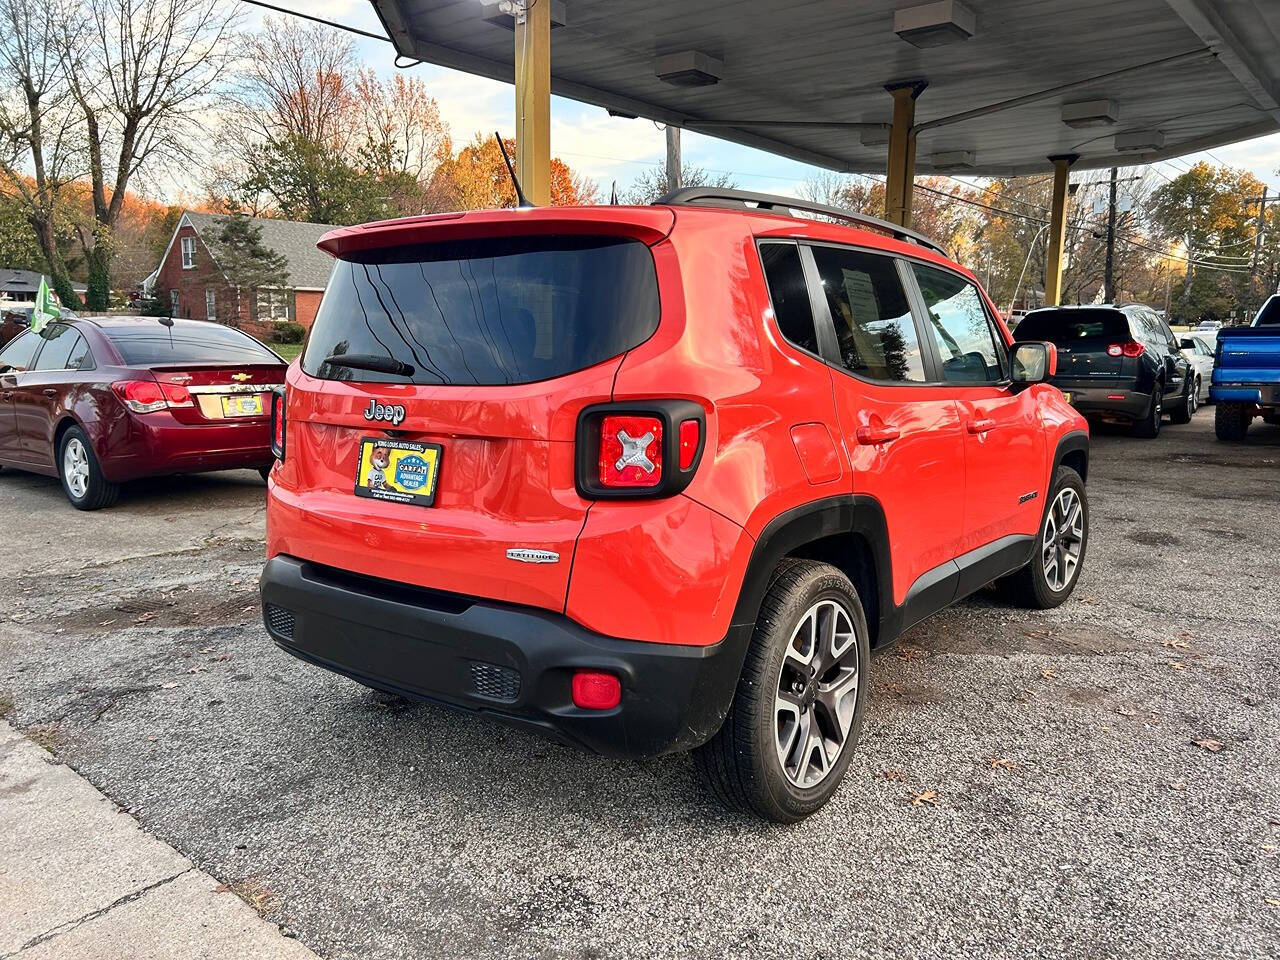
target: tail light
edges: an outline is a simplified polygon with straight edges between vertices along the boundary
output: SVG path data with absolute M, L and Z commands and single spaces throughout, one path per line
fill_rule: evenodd
M 1112 344 L 1108 346 L 1107 351 L 1108 355 L 1115 357 L 1122 357 L 1135 358 L 1139 357 L 1144 353 L 1145 347 L 1140 343 L 1134 341 L 1130 341 L 1120 344 Z
M 285 405 L 286 395 L 283 389 L 272 391 L 271 398 L 271 432 L 270 449 L 273 456 L 282 461 L 285 457 L 286 432 Z
M 675 495 L 686 487 L 696 471 L 705 442 L 705 413 L 700 405 L 687 401 L 653 400 L 627 404 L 602 404 L 585 408 L 578 421 L 576 485 L 581 496 L 592 499 L 663 497 Z
M 191 395 L 186 388 L 178 384 L 149 380 L 129 380 L 112 383 L 112 389 L 129 409 L 136 413 L 152 413 L 169 408 L 190 407 L 194 405 Z

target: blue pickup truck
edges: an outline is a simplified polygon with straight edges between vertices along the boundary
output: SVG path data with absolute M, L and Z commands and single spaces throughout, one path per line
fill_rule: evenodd
M 1216 404 L 1215 431 L 1220 440 L 1237 441 L 1243 439 L 1254 417 L 1260 415 L 1267 423 L 1280 424 L 1280 295 L 1273 295 L 1265 303 L 1250 326 L 1218 330 L 1216 356 L 1209 399 Z

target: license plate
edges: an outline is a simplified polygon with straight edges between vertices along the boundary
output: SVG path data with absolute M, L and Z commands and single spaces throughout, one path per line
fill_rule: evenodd
M 225 396 L 221 397 L 222 412 L 225 417 L 259 416 L 263 414 L 262 398 L 260 394 Z
M 356 496 L 431 507 L 434 503 L 442 447 L 436 444 L 375 438 L 363 438 L 361 443 L 355 488 Z
M 1063 395 L 1066 402 L 1071 403 L 1072 401 L 1072 393 L 1063 391 Z

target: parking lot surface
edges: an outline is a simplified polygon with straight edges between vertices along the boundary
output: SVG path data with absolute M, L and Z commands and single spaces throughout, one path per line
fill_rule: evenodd
M 256 581 L 262 560 L 262 483 L 250 472 L 156 481 L 126 489 L 117 508 L 87 515 L 70 509 L 54 481 L 6 472 L 0 479 L 0 575 L 7 586 L 0 621 L 0 713 L 266 916 L 326 957 L 1097 957 L 1276 957 L 1280 932 L 1280 428 L 1255 424 L 1244 445 L 1215 441 L 1210 410 L 1148 442 L 1111 432 L 1095 437 L 1091 477 L 1092 529 L 1086 566 L 1072 600 L 1053 612 L 1015 611 L 982 594 L 923 623 L 875 659 L 865 731 L 842 791 L 811 820 L 785 829 L 727 813 L 699 793 L 688 756 L 633 763 L 598 759 L 492 723 L 388 699 L 286 656 L 269 642 L 259 622 Z

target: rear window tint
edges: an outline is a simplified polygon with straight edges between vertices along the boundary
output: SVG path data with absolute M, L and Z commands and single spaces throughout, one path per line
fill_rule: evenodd
M 776 321 L 784 338 L 793 344 L 815 355 L 819 353 L 815 327 L 807 285 L 798 249 L 795 243 L 769 242 L 761 244 L 760 250 Z
M 1073 343 L 1107 341 L 1108 343 L 1128 340 L 1130 336 L 1127 318 L 1121 312 L 1110 310 L 1044 310 L 1029 313 L 1017 327 L 1013 337 L 1018 341 L 1048 341 L 1060 346 L 1068 346 Z
M 103 332 L 119 352 L 125 364 L 138 366 L 195 363 L 261 364 L 282 362 L 275 354 L 242 332 L 216 323 L 182 323 L 169 327 L 157 320 L 152 324 L 133 326 L 102 325 Z
M 441 244 L 406 246 L 365 252 L 337 262 L 309 337 L 301 366 L 307 373 L 324 379 L 452 385 L 495 385 L 528 383 L 562 376 L 618 356 L 649 338 L 657 329 L 660 312 L 656 273 L 651 252 L 642 242 L 618 238 L 561 236 L 555 237 L 498 238 Z M 327 357 L 345 354 L 390 357 L 414 367 L 411 375 L 355 369 L 325 362 Z

